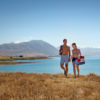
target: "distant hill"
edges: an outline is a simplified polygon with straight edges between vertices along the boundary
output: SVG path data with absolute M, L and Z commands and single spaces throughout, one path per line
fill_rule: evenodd
M 86 56 L 100 56 L 100 48 L 92 48 L 86 47 L 88 48 L 80 48 L 83 55 Z M 58 51 L 60 47 L 57 47 Z M 72 46 L 71 49 L 72 51 Z
M 54 56 L 58 55 L 58 51 L 55 47 L 48 43 L 44 41 L 40 40 L 31 40 L 33 41 L 18 43 L 19 44 L 13 43 L 12 43 L 0 45 L 0 55 L 3 56 L 17 56 L 21 55 L 26 56 Z
M 100 48 L 81 48 L 81 51 L 83 55 L 90 56 L 100 56 Z
M 0 56 L 21 56 L 19 55 L 28 56 L 54 56 L 59 55 L 58 48 L 57 48 L 46 42 L 41 40 L 31 40 L 33 41 L 18 43 L 14 43 L 4 44 L 0 45 Z M 81 48 L 81 51 L 83 55 L 88 56 L 100 56 L 100 48 Z

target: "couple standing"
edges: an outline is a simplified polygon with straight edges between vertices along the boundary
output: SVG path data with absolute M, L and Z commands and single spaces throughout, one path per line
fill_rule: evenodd
M 73 51 L 72 49 L 72 54 L 71 56 L 70 49 L 70 48 L 67 44 L 67 39 L 64 39 L 63 41 L 63 45 L 61 46 L 59 51 L 61 56 L 61 60 L 60 62 L 61 68 L 64 70 L 64 74 L 67 78 L 68 72 L 68 64 L 72 58 L 73 67 L 74 75 L 75 79 L 76 77 L 76 68 L 77 66 L 78 78 L 79 76 L 79 65 L 75 63 L 76 59 L 80 56 L 81 56 L 81 53 L 79 48 L 78 50 L 76 43 L 72 43 Z M 64 67 L 64 63 L 65 65 L 67 67 Z

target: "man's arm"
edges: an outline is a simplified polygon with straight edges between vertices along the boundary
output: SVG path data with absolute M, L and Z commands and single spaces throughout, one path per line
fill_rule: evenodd
M 73 58 L 73 49 L 72 52 L 71 58 Z
M 69 59 L 71 55 L 70 50 L 70 46 L 69 48 Z
M 61 44 L 59 51 L 60 55 L 62 52 L 62 46 Z
M 70 50 L 70 46 L 69 49 L 69 60 L 70 62 L 70 57 L 71 55 Z

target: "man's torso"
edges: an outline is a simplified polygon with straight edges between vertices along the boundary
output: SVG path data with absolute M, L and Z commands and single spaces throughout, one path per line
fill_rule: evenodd
M 70 47 L 66 45 L 65 47 L 63 44 L 62 49 L 62 55 L 68 55 L 70 50 Z

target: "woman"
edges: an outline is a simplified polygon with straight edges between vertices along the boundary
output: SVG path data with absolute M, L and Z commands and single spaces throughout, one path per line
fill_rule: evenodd
M 81 53 L 79 48 L 78 50 L 76 43 L 73 43 L 72 46 L 73 47 L 72 54 L 72 60 L 73 66 L 74 76 L 76 79 L 76 68 L 77 66 L 78 78 L 79 76 L 79 65 L 75 63 L 76 59 L 80 56 L 81 56 Z

